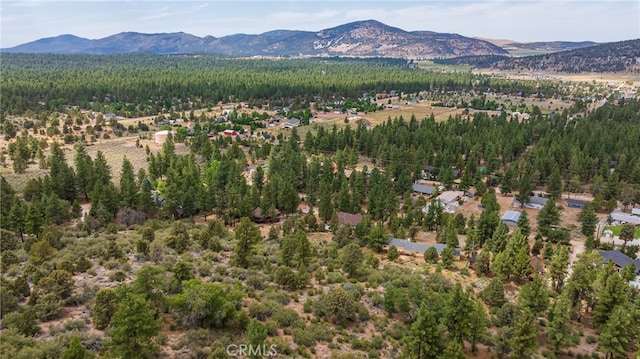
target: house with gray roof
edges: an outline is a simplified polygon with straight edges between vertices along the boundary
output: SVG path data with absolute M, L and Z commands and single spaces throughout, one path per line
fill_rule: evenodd
M 401 252 L 410 253 L 416 253 L 420 254 L 424 253 L 427 249 L 433 247 L 437 249 L 438 255 L 442 255 L 442 250 L 448 245 L 440 243 L 424 243 L 412 242 L 408 240 L 396 238 L 390 238 L 386 245 L 382 246 L 383 251 L 387 251 L 389 247 L 394 246 Z M 455 256 L 459 258 L 461 254 L 460 248 L 455 248 Z
M 620 212 L 612 212 L 610 215 L 611 219 L 618 224 L 623 224 L 628 223 L 632 224 L 636 226 L 640 225 L 640 217 Z
M 435 192 L 435 188 L 431 186 L 414 183 L 412 187 L 413 192 L 420 194 L 432 196 Z
M 583 208 L 585 204 L 590 203 L 588 202 L 583 200 L 573 199 L 567 199 L 567 206 L 571 208 L 576 208 L 581 209 Z
M 635 259 L 635 260 L 618 250 L 606 250 L 600 252 L 600 256 L 607 262 L 611 261 L 615 265 L 617 270 L 620 271 L 624 267 L 631 265 L 635 265 L 635 274 L 640 276 L 640 259 Z
M 501 221 L 508 226 L 517 226 L 517 224 L 521 214 L 521 212 L 509 210 L 509 211 L 505 212 L 501 218 Z
M 524 204 L 524 206 L 516 199 L 514 198 L 512 205 L 514 207 L 522 207 L 526 208 L 539 210 L 542 209 L 549 199 L 547 198 L 535 196 L 531 196 L 529 199 L 529 202 Z

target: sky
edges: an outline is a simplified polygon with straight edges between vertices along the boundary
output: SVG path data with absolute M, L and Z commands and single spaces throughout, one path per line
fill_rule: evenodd
M 27 0 L 0 0 L 0 47 L 5 48 L 47 37 L 69 34 L 91 39 L 101 38 L 125 31 L 148 33 L 184 32 L 199 36 L 211 35 L 218 37 L 239 33 L 256 34 L 278 29 L 316 31 L 355 21 L 372 19 L 409 31 L 423 30 L 460 34 L 464 36 L 512 40 L 521 42 L 538 41 L 585 41 L 608 42 L 640 38 L 640 0 L 508 0 L 434 1 L 352 0 L 348 1 L 322 0 L 271 1 L 267 0 L 205 1 L 187 1 L 155 0 L 129 1 L 96 0 L 80 1 Z

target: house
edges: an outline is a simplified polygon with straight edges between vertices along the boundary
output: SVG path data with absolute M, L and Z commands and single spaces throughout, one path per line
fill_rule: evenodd
M 424 243 L 412 242 L 404 239 L 394 238 L 390 238 L 386 245 L 381 246 L 383 251 L 388 251 L 388 247 L 395 246 L 401 254 L 410 254 L 414 253 L 419 254 L 423 254 L 427 249 L 433 247 L 437 249 L 438 255 L 442 255 L 442 250 L 448 245 L 440 243 Z M 455 254 L 456 258 L 459 258 L 461 254 L 460 248 L 455 248 Z
M 567 206 L 571 208 L 576 208 L 581 209 L 583 208 L 585 204 L 589 203 L 589 202 L 581 200 L 575 199 L 567 199 Z
M 267 211 L 263 211 L 260 207 L 257 207 L 251 214 L 251 219 L 255 222 L 264 222 L 268 220 L 268 221 L 272 222 L 276 220 L 277 220 L 281 213 L 278 209 L 275 209 L 271 214 Z
M 600 252 L 600 256 L 604 259 L 605 262 L 613 262 L 618 272 L 624 267 L 631 265 L 635 265 L 635 274 L 640 276 L 640 259 L 635 260 L 629 257 L 625 254 L 618 250 L 608 250 Z
M 501 218 L 501 221 L 508 226 L 517 226 L 521 213 L 517 211 L 514 211 L 510 210 L 506 212 L 505 212 Z
M 419 194 L 432 196 L 435 192 L 436 190 L 435 188 L 431 186 L 414 183 L 412 187 L 413 192 Z
M 536 256 L 532 256 L 530 259 L 530 265 L 532 269 L 534 274 L 544 275 L 546 272 L 544 262 L 542 259 Z
M 623 224 L 628 223 L 632 224 L 636 226 L 640 225 L 640 217 L 619 212 L 612 212 L 610 215 L 611 219 L 618 224 Z
M 294 118 L 289 119 L 287 122 L 288 125 L 294 127 L 298 127 L 300 124 L 300 119 L 294 117 Z
M 353 214 L 345 212 L 337 212 L 338 222 L 340 226 L 344 225 L 348 225 L 352 227 L 354 227 L 358 224 L 363 220 L 363 218 L 362 214 L 358 213 L 357 214 Z
M 438 167 L 431 166 L 426 164 L 423 168 L 426 174 L 431 174 L 431 177 L 437 177 L 438 174 L 440 170 Z M 455 178 L 457 178 L 460 176 L 461 172 L 460 170 L 456 168 L 452 168 L 451 170 Z
M 108 113 L 103 115 L 103 118 L 105 121 L 116 120 L 118 116 L 113 113 Z
M 150 196 L 153 202 L 157 207 L 161 207 L 165 199 L 165 198 L 161 195 L 155 190 L 153 190 Z
M 528 203 L 524 204 L 524 206 L 516 199 L 513 200 L 512 206 L 515 207 L 522 207 L 526 208 L 539 210 L 542 209 L 549 199 L 547 198 L 535 196 L 531 196 Z
M 437 197 L 444 206 L 446 206 L 450 204 L 456 203 L 464 196 L 464 192 L 460 191 L 444 191 Z

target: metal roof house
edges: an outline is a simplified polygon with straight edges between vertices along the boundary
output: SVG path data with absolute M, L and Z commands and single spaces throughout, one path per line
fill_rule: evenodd
M 383 246 L 383 250 L 388 250 L 389 247 L 394 246 L 400 251 L 418 253 L 424 253 L 427 249 L 433 247 L 437 249 L 438 255 L 442 255 L 442 250 L 448 246 L 446 244 L 436 243 L 435 244 L 429 243 L 422 243 L 412 242 L 404 239 L 394 238 L 390 238 L 387 244 Z M 460 256 L 461 252 L 460 248 L 455 248 L 455 253 L 456 257 Z
M 501 218 L 501 221 L 508 226 L 517 226 L 517 224 L 521 214 L 520 212 L 516 211 L 508 210 L 510 211 L 505 212 Z
M 586 201 L 575 199 L 567 199 L 567 207 L 574 208 L 582 209 L 588 202 Z
M 619 212 L 612 212 L 610 215 L 614 222 L 618 222 L 620 224 L 628 223 L 633 224 L 636 226 L 640 225 L 640 217 L 623 213 Z
M 541 197 L 535 196 L 531 196 L 528 203 L 524 204 L 524 206 L 516 199 L 513 200 L 512 206 L 515 207 L 522 207 L 532 209 L 540 210 L 547 203 L 548 199 L 548 198 Z
M 635 260 L 629 257 L 625 254 L 618 250 L 608 250 L 600 252 L 600 256 L 607 262 L 611 261 L 616 267 L 620 272 L 620 269 L 629 265 L 635 265 L 635 274 L 640 276 L 640 259 Z
M 443 191 L 438 197 L 438 198 L 443 205 L 447 205 L 451 203 L 455 203 L 461 198 L 464 196 L 464 192 L 460 191 Z
M 412 190 L 417 193 L 429 195 L 430 196 L 434 194 L 435 190 L 435 188 L 431 186 L 414 183 L 412 186 Z

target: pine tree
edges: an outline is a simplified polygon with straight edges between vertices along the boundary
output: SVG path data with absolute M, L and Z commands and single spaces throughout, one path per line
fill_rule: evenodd
M 469 315 L 473 310 L 473 302 L 470 298 L 469 293 L 464 291 L 460 283 L 456 283 L 456 285 L 451 293 L 450 293 L 445 305 L 442 321 L 447 327 L 451 340 L 462 344 L 464 340 L 468 339 L 470 336 L 471 324 L 471 319 Z
M 634 224 L 626 223 L 622 225 L 620 232 L 619 239 L 623 241 L 623 248 L 626 247 L 626 243 L 629 241 L 633 240 L 633 239 L 635 232 L 635 228 Z
M 504 223 L 500 222 L 497 227 L 493 234 L 489 243 L 489 248 L 494 255 L 499 253 L 505 250 L 507 246 L 507 242 L 508 228 Z
M 483 249 L 478 255 L 476 259 L 474 266 L 475 271 L 480 275 L 488 275 L 490 272 L 490 260 L 491 256 L 489 251 Z
M 529 251 L 527 247 L 521 247 L 519 251 L 515 255 L 513 259 L 511 272 L 515 275 L 517 280 L 524 280 L 528 275 L 532 273 L 532 270 L 530 262 L 530 256 Z
M 472 352 L 477 352 L 476 344 L 479 339 L 487 332 L 489 321 L 486 314 L 485 310 L 483 306 L 480 302 L 475 302 L 473 310 L 471 313 L 471 328 L 470 343 L 471 341 Z
M 549 295 L 545 286 L 545 283 L 540 276 L 536 276 L 534 280 L 522 286 L 519 295 L 519 304 L 533 313 L 544 313 L 547 309 L 549 305 Z
M 111 339 L 108 344 L 109 352 L 118 357 L 133 358 L 149 358 L 153 357 L 158 353 L 160 349 L 153 339 L 159 332 L 162 327 L 162 318 L 156 316 L 156 311 L 150 308 L 149 304 L 140 294 L 125 293 L 123 298 L 119 301 L 118 307 L 111 320 L 111 329 L 110 331 Z
M 63 150 L 57 142 L 54 142 L 51 147 L 51 154 L 48 161 L 50 167 L 49 174 L 45 180 L 48 184 L 48 188 L 62 199 L 72 202 L 76 196 L 75 175 L 72 169 L 68 164 Z
M 598 218 L 593 207 L 593 203 L 586 203 L 581 210 L 579 215 L 579 219 L 581 224 L 581 233 L 586 236 L 593 236 L 595 232 L 597 223 L 598 222 Z
M 521 177 L 519 182 L 518 189 L 518 193 L 515 198 L 520 202 L 522 206 L 530 202 L 530 198 L 532 191 L 534 188 L 532 180 L 530 171 L 526 171 Z
M 552 282 L 553 288 L 557 293 L 561 292 L 564 285 L 564 281 L 566 277 L 568 271 L 569 259 L 569 253 L 567 247 L 561 246 L 551 259 L 551 264 L 549 267 L 549 275 Z
M 634 336 L 637 336 L 638 330 L 637 317 L 635 320 L 631 309 L 624 306 L 618 306 L 613 311 L 601 331 L 598 343 L 598 350 L 605 353 L 607 358 L 627 358 Z
M 506 301 L 504 287 L 502 281 L 498 277 L 494 277 L 489 283 L 480 293 L 480 298 L 491 307 L 501 307 Z
M 537 330 L 532 313 L 527 310 L 522 310 L 518 316 L 516 323 L 509 341 L 513 353 L 512 357 L 517 358 L 527 358 L 535 351 L 536 347 Z
M 501 186 L 500 190 L 503 195 L 507 195 L 511 193 L 513 190 L 515 186 L 516 175 L 515 172 L 515 167 L 512 165 L 507 168 L 501 182 Z
M 120 183 L 120 199 L 122 208 L 136 208 L 138 200 L 137 195 L 138 191 L 136 186 L 133 166 L 126 156 L 123 158 L 122 165 Z
M 247 268 L 249 265 L 254 252 L 254 247 L 262 238 L 258 229 L 247 217 L 243 217 L 235 230 L 235 233 L 237 242 L 234 251 L 236 264 L 242 267 Z
M 547 334 L 547 339 L 554 349 L 554 353 L 559 354 L 562 347 L 567 344 L 570 339 L 571 330 L 570 323 L 570 301 L 567 296 L 563 293 L 553 307 L 551 311 L 551 317 L 549 322 L 549 326 Z
M 76 144 L 76 152 L 74 158 L 74 162 L 76 173 L 76 185 L 79 193 L 84 195 L 86 201 L 89 201 L 89 195 L 92 191 L 94 182 L 93 163 L 91 157 L 87 154 L 85 146 L 82 144 Z
M 25 205 L 21 200 L 17 200 L 11 207 L 8 218 L 9 228 L 18 233 L 22 242 L 24 242 L 23 234 L 26 230 L 26 217 L 28 209 Z
M 351 277 L 355 276 L 360 269 L 361 268 L 361 264 L 364 259 L 363 254 L 359 246 L 355 243 L 350 243 L 342 249 L 340 256 L 340 261 L 344 272 Z
M 613 264 L 609 261 L 602 271 L 596 281 L 598 286 L 596 293 L 597 300 L 593 308 L 593 320 L 595 328 L 601 328 L 607 321 L 616 307 L 622 305 L 628 301 L 629 295 L 629 286 L 615 270 Z
M 512 273 L 512 260 L 510 257 L 508 252 L 504 251 L 499 253 L 494 257 L 493 261 L 490 266 L 491 271 L 495 274 L 502 280 L 508 280 Z
M 434 247 L 429 247 L 423 254 L 425 262 L 428 263 L 434 264 L 438 262 L 439 256 L 439 255 L 436 248 Z
M 402 339 L 407 348 L 407 353 L 410 357 L 422 359 L 431 358 L 437 358 L 442 352 L 444 348 L 444 332 L 445 328 L 438 324 L 435 313 L 427 308 L 426 304 L 423 303 L 418 312 L 416 319 L 412 324 L 408 334 Z
M 519 228 L 521 232 L 524 236 L 528 238 L 531 231 L 531 229 L 529 221 L 527 212 L 523 209 L 520 213 L 520 217 L 518 219 L 517 224 L 517 228 Z
M 449 268 L 452 266 L 455 259 L 455 249 L 448 245 L 442 250 L 441 256 L 443 265 L 447 268 Z
M 467 357 L 464 352 L 463 349 L 464 349 L 462 343 L 453 341 L 450 341 L 442 355 L 442 358 L 453 359 L 466 359 Z
M 560 220 L 560 207 L 557 206 L 553 200 L 548 200 L 543 207 L 539 212 L 537 219 L 540 232 L 545 235 L 549 232 L 552 226 L 559 224 Z
M 563 186 L 562 185 L 562 180 L 559 166 L 555 165 L 553 168 L 551 174 L 548 178 L 547 191 L 549 194 L 550 199 L 554 200 L 560 198 L 562 191 Z
M 94 306 L 92 310 L 92 316 L 95 327 L 100 330 L 105 329 L 109 325 L 111 318 L 117 309 L 117 295 L 115 290 L 111 288 L 103 288 L 96 293 Z

